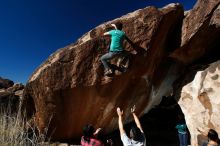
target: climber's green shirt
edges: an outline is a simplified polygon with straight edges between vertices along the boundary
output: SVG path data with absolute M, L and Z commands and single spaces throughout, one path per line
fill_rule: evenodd
M 177 129 L 179 133 L 185 134 L 186 132 L 186 124 L 177 124 L 176 126 L 176 130 Z
M 123 41 L 125 37 L 125 32 L 124 32 L 120 30 L 111 30 L 110 32 L 109 30 L 110 37 L 111 35 L 111 40 L 110 51 L 114 52 L 123 51 Z

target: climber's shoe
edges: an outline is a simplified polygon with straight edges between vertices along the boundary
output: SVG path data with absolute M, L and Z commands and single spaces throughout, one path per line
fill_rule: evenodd
M 113 73 L 111 69 L 107 69 L 104 74 L 106 76 L 111 75 Z

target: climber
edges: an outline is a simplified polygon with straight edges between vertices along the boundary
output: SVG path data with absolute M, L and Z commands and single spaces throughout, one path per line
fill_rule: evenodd
M 118 22 L 114 24 L 111 24 L 112 27 L 114 27 L 114 30 L 109 31 L 104 33 L 104 36 L 108 35 L 112 37 L 111 38 L 110 51 L 102 56 L 100 60 L 104 66 L 105 70 L 105 75 L 109 75 L 113 73 L 113 72 L 109 65 L 109 63 L 107 62 L 116 57 L 123 56 L 127 56 L 128 54 L 127 52 L 123 50 L 123 44 L 122 44 L 124 39 L 125 39 L 132 45 L 133 45 L 132 41 L 130 41 L 123 30 L 122 32 L 122 23 Z
M 179 113 L 178 116 L 178 122 L 176 126 L 174 127 L 176 128 L 178 132 L 179 142 L 180 146 L 186 146 L 188 145 L 187 141 L 188 143 L 188 138 L 187 127 L 184 119 L 184 115 L 181 113 Z
M 86 125 L 85 126 L 83 129 L 83 135 L 81 139 L 81 145 L 84 146 L 104 146 L 104 145 L 101 141 L 97 139 L 97 137 L 100 132 L 101 128 L 98 128 L 95 132 L 95 128 L 90 124 Z
M 209 139 L 207 141 L 202 143 L 202 146 L 220 146 L 220 140 L 218 136 L 218 133 L 213 129 L 209 129 L 208 131 L 204 131 L 197 128 L 198 132 L 199 132 L 203 135 L 207 137 Z
M 135 113 L 135 107 L 134 105 L 132 109 L 131 107 L 131 112 L 133 116 L 136 126 L 132 127 L 130 131 L 130 138 L 127 136 L 123 126 L 122 118 L 123 114 L 123 110 L 122 112 L 118 106 L 117 110 L 117 113 L 119 118 L 118 120 L 120 135 L 122 142 L 124 146 L 146 146 L 146 140 L 145 135 L 143 131 L 142 127 L 138 118 Z

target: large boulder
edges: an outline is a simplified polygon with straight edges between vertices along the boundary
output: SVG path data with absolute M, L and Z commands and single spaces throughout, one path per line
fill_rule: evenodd
M 31 117 L 34 116 L 36 120 L 39 129 L 42 131 L 49 126 L 49 135 L 52 134 L 52 139 L 61 140 L 80 137 L 82 133 L 82 127 L 87 123 L 91 123 L 96 127 L 104 127 L 104 133 L 108 133 L 114 130 L 118 127 L 117 122 L 117 116 L 115 110 L 118 105 L 124 110 L 125 123 L 131 121 L 129 111 L 133 104 L 137 104 L 137 114 L 141 116 L 149 111 L 152 107 L 160 102 L 162 95 L 168 94 L 171 90 L 173 81 L 177 78 L 176 70 L 179 70 L 178 65 L 171 60 L 167 59 L 167 55 L 180 45 L 181 38 L 180 35 L 181 26 L 184 14 L 183 7 L 179 4 L 170 4 L 163 8 L 159 9 L 152 7 L 147 7 L 128 14 L 117 19 L 105 23 L 93 29 L 80 38 L 77 42 L 59 50 L 50 56 L 32 75 L 27 83 L 24 93 L 24 97 L 23 106 L 26 110 L 27 116 Z M 109 24 L 120 20 L 123 23 L 126 34 L 137 47 L 133 48 L 126 41 L 124 45 L 126 50 L 130 51 L 131 65 L 129 69 L 126 73 L 119 73 L 111 78 L 103 77 L 103 67 L 100 61 L 100 56 L 107 52 L 110 39 L 101 37 L 102 33 L 108 28 Z M 118 62 L 116 60 L 111 63 Z
M 151 108 L 160 103 L 162 97 L 174 93 L 175 97 L 179 103 L 185 115 L 187 124 L 190 132 L 193 146 L 198 145 L 198 138 L 199 134 L 197 128 L 206 129 L 213 128 L 220 132 L 218 124 L 219 118 L 217 114 L 219 110 L 218 106 L 219 98 L 218 88 L 219 62 L 216 61 L 220 59 L 218 52 L 220 36 L 220 0 L 198 0 L 193 9 L 185 13 L 185 18 L 182 6 L 178 4 L 172 4 L 160 9 L 153 7 L 144 8 L 98 26 L 84 35 L 76 42 L 64 48 L 60 49 L 49 57 L 31 76 L 24 91 L 23 106 L 29 118 L 35 117 L 39 130 L 42 131 L 49 126 L 49 134 L 55 140 L 60 140 L 76 138 L 77 140 L 81 135 L 82 127 L 87 123 L 91 123 L 96 127 L 105 127 L 104 132 L 106 135 L 117 128 L 117 116 L 115 112 L 115 107 L 119 106 L 124 109 L 126 123 L 130 122 L 129 109 L 134 104 L 138 105 L 137 112 L 140 117 L 148 112 Z M 100 61 L 100 57 L 108 50 L 110 39 L 106 37 L 101 37 L 102 33 L 109 29 L 109 24 L 118 21 L 122 21 L 124 25 L 124 30 L 129 38 L 133 41 L 136 47 L 131 47 L 130 43 L 124 42 L 125 49 L 130 52 L 130 65 L 129 69 L 125 74 L 119 71 L 111 78 L 103 77 L 103 67 Z M 111 62 L 115 67 L 119 61 L 116 59 Z M 207 68 L 207 65 L 213 62 L 216 63 Z

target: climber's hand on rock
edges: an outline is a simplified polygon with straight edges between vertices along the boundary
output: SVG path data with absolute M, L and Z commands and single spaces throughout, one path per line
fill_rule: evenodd
M 198 132 L 200 132 L 202 135 L 207 136 L 208 136 L 209 129 L 207 128 L 203 128 L 203 130 L 202 130 L 198 128 L 196 128 Z
M 135 104 L 131 109 L 131 113 L 134 113 L 136 108 Z
M 107 144 L 109 144 L 111 146 L 113 145 L 113 141 L 111 139 L 107 139 Z
M 122 116 L 123 114 L 123 112 L 118 106 L 117 111 L 118 116 Z
M 95 131 L 94 135 L 97 135 L 102 129 L 103 128 L 99 128 Z

